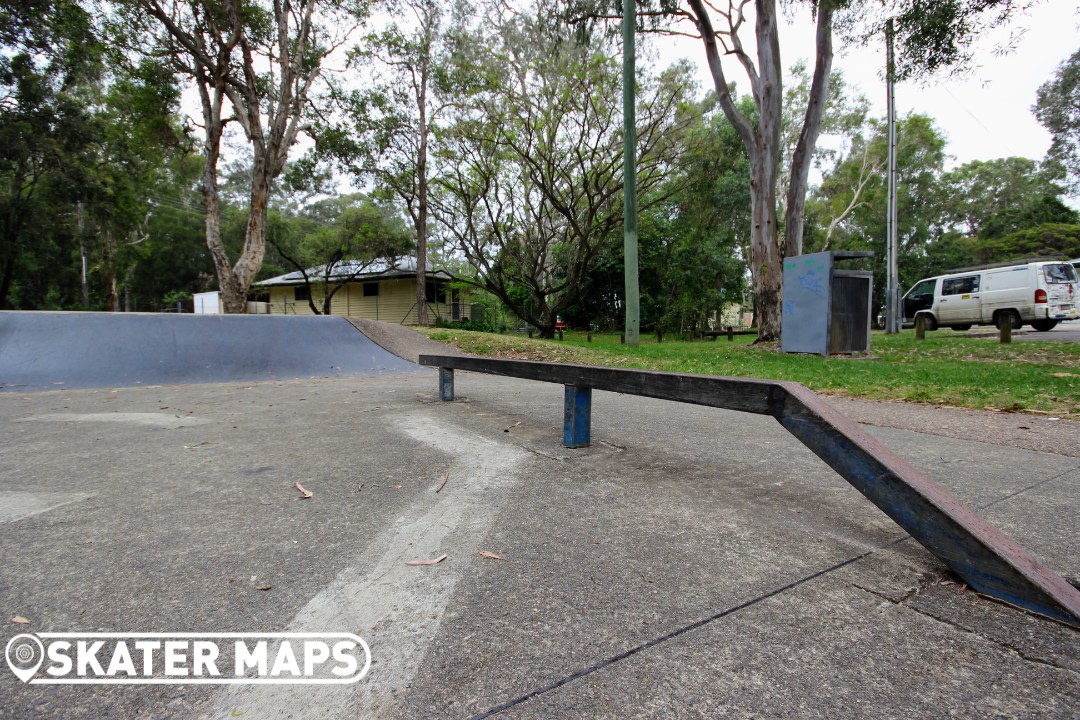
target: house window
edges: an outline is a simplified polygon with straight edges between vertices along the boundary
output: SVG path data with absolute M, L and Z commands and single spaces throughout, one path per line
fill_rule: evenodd
M 363 297 L 377 297 L 379 294 L 379 283 L 363 283 Z
M 306 302 L 310 300 L 310 292 L 308 286 L 300 287 L 299 286 L 294 288 L 294 297 L 295 301 L 302 302 L 300 301 Z
M 427 303 L 447 303 L 447 285 L 444 283 L 427 282 L 425 289 L 425 298 Z

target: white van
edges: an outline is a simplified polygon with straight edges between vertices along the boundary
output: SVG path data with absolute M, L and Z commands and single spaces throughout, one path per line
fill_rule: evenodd
M 917 315 L 925 315 L 927 330 L 943 326 L 963 331 L 978 323 L 999 326 L 1008 319 L 1016 329 L 1028 322 L 1036 331 L 1047 331 L 1056 326 L 1059 321 L 1077 319 L 1080 284 L 1076 271 L 1070 263 L 1061 261 L 1040 261 L 977 269 L 919 280 L 903 298 L 904 324 L 914 324 Z

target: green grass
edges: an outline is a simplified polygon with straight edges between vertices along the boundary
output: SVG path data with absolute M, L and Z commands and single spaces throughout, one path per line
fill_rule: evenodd
M 1021 342 L 1001 346 L 996 337 L 977 332 L 963 333 L 944 330 L 928 333 L 926 341 L 916 341 L 911 330 L 897 335 L 873 334 L 869 358 L 829 357 L 783 354 L 774 346 L 753 345 L 754 336 L 737 336 L 731 344 L 722 337 L 715 342 L 666 341 L 661 344 L 646 338 L 637 349 L 621 345 L 617 334 L 594 334 L 592 343 L 588 343 L 584 332 L 567 332 L 565 341 L 532 339 L 513 333 L 502 335 L 442 329 L 425 329 L 430 337 L 476 355 L 793 381 L 802 383 L 819 393 L 872 399 L 928 403 L 970 408 L 1046 413 L 1063 417 L 1080 418 L 1080 343 Z

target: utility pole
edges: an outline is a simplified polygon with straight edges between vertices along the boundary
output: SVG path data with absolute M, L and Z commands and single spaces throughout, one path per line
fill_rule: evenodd
M 640 339 L 640 315 L 636 186 L 635 44 L 636 12 L 634 0 L 623 0 L 623 98 L 624 120 L 624 276 L 625 344 L 638 347 Z
M 899 298 L 898 275 L 897 208 L 897 135 L 896 122 L 894 36 L 893 19 L 888 19 L 886 27 L 887 71 L 888 168 L 887 239 L 886 333 L 899 333 L 902 323 Z

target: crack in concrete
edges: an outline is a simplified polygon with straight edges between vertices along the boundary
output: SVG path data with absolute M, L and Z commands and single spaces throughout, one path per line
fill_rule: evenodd
M 1017 656 L 1030 663 L 1048 667 L 1075 675 L 1080 676 L 1080 672 L 1061 665 L 1051 660 L 1035 657 L 1009 642 L 989 636 L 973 628 L 965 626 L 953 620 L 939 616 L 929 611 L 906 603 L 909 599 L 917 595 L 923 590 L 942 582 L 937 581 L 928 583 L 922 583 L 917 587 L 910 590 L 899 600 L 893 598 L 882 592 L 854 583 L 849 583 L 852 587 L 882 599 L 896 606 L 904 608 L 929 619 L 985 641 Z M 983 594 L 975 592 L 976 597 L 984 598 Z M 1034 616 L 1046 620 L 1042 616 Z

